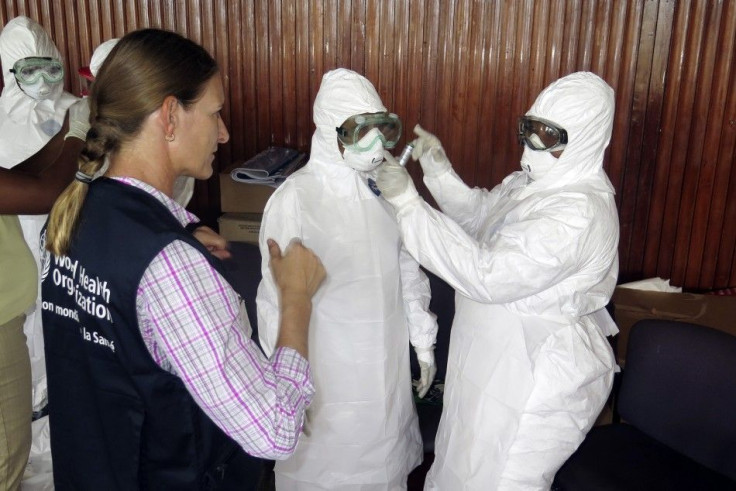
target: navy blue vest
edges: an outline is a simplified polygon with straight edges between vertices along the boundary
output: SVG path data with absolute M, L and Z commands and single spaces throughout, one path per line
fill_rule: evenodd
M 181 226 L 162 203 L 143 191 L 104 177 L 90 185 L 70 251 L 66 257 L 46 256 L 42 270 L 43 317 L 54 477 L 56 490 L 217 489 L 221 484 L 228 461 L 243 459 L 244 452 L 211 421 L 196 404 L 180 379 L 160 368 L 152 358 L 142 339 L 136 315 L 136 291 L 143 273 L 154 257 L 173 240 L 182 240 L 201 251 L 216 270 L 223 272 L 222 264 Z

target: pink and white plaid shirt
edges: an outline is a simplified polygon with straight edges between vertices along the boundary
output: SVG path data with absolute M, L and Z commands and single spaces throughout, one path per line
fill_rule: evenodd
M 303 422 L 305 409 L 311 401 L 314 391 L 308 362 L 295 350 L 283 347 L 276 350 L 269 361 L 250 338 L 250 327 L 243 303 L 236 292 L 196 249 L 181 241 L 174 241 L 157 255 L 144 273 L 137 291 L 137 314 L 143 339 L 156 363 L 164 369 L 180 377 L 196 402 L 213 421 L 248 453 L 262 458 L 284 459 L 294 451 Z M 125 177 L 116 180 L 146 191 L 164 204 L 182 225 L 197 221 L 196 217 L 160 191 L 138 180 Z

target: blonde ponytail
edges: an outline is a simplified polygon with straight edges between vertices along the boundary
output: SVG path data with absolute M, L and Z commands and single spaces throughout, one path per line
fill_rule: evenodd
M 87 194 L 89 184 L 76 177 L 61 194 L 55 203 L 49 215 L 46 237 L 46 249 L 57 256 L 67 255 L 83 203 Z M 87 176 L 95 176 L 103 166 L 110 149 L 117 147 L 117 136 L 108 134 L 99 123 L 95 123 L 88 132 L 86 141 L 79 158 L 79 172 Z
M 128 141 L 136 137 L 147 117 L 159 107 L 167 96 L 173 95 L 185 109 L 190 107 L 201 95 L 210 79 L 218 70 L 216 62 L 204 48 L 174 32 L 157 29 L 141 29 L 127 34 L 116 44 L 98 71 L 89 96 L 91 127 L 79 159 L 79 175 L 63 192 L 54 205 L 50 214 L 46 237 L 46 248 L 57 257 L 68 253 L 90 183 L 103 167 L 106 158 L 112 156 Z

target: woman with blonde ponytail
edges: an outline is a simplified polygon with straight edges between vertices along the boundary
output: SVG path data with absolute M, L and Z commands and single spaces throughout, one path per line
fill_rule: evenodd
M 172 198 L 175 181 L 183 176 L 208 180 L 218 145 L 230 139 L 219 113 L 225 101 L 221 77 L 216 62 L 201 46 L 177 34 L 154 28 L 127 33 L 115 46 L 97 74 L 89 95 L 90 127 L 74 181 L 61 195 L 51 213 L 47 230 L 42 288 L 54 480 L 58 489 L 255 489 L 261 462 L 251 456 L 273 459 L 285 458 L 293 452 L 313 390 L 307 358 L 307 334 L 312 298 L 326 274 L 318 258 L 299 242 L 290 243 L 283 256 L 279 245 L 271 241 L 271 265 L 281 292 L 279 345 L 269 360 L 250 339 L 250 327 L 238 295 L 227 280 L 221 260 L 189 232 L 199 221 Z

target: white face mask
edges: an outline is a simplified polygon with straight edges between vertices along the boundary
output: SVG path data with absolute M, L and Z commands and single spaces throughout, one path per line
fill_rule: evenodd
M 55 92 L 56 87 L 59 85 L 58 83 L 50 84 L 41 77 L 35 84 L 18 84 L 24 93 L 35 100 L 40 101 L 52 98 Z
M 533 180 L 538 180 L 544 177 L 557 163 L 558 159 L 549 152 L 545 151 L 535 151 L 525 146 L 521 159 L 521 167 L 526 174 Z
M 380 139 L 376 138 L 373 144 L 368 150 L 359 152 L 350 147 L 346 147 L 343 154 L 343 158 L 348 166 L 356 170 L 364 172 L 372 171 L 382 163 L 384 159 L 383 150 L 383 145 Z M 372 129 L 363 139 L 372 139 L 376 136 L 371 134 L 378 129 Z

